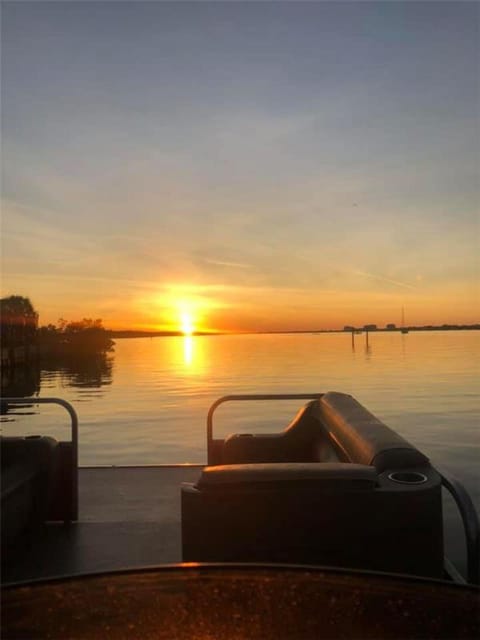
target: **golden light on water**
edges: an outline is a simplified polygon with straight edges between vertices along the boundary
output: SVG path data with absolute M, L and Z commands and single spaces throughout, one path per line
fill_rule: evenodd
M 165 341 L 165 347 L 168 351 L 172 363 L 175 363 L 173 369 L 176 375 L 185 380 L 185 376 L 202 378 L 208 370 L 208 356 L 206 352 L 206 344 L 202 336 L 190 335 L 185 335 L 181 336 L 177 336 Z
M 187 367 L 191 367 L 193 362 L 193 339 L 191 335 L 186 335 L 183 339 L 183 345 L 184 363 Z
M 185 375 L 203 378 L 208 370 L 205 338 L 200 337 L 193 335 L 185 335 L 172 341 L 175 351 L 175 357 L 179 366 L 178 370 L 181 375 Z

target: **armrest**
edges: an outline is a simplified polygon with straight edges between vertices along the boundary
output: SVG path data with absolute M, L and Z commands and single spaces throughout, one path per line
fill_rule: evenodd
M 311 487 L 318 491 L 323 488 L 331 490 L 373 490 L 377 484 L 377 473 L 373 467 L 363 465 L 347 463 L 268 463 L 264 464 L 242 464 L 213 466 L 204 468 L 196 486 L 198 490 L 231 488 L 244 489 L 257 488 L 273 490 L 278 488 L 299 487 Z

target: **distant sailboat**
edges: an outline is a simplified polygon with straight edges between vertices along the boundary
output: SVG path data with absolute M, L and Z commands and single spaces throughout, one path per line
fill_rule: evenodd
M 404 309 L 402 306 L 402 318 L 401 329 L 400 329 L 402 334 L 406 334 L 410 331 L 409 330 L 406 326 L 405 328 L 405 320 Z

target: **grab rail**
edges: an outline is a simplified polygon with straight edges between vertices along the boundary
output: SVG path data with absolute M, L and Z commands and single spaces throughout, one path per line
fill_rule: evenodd
M 21 398 L 15 397 L 1 397 L 2 405 L 14 404 L 18 405 L 25 404 L 56 404 L 61 406 L 69 413 L 71 421 L 72 472 L 71 478 L 72 488 L 70 516 L 70 520 L 78 520 L 78 417 L 76 411 L 70 403 L 60 398 L 48 397 L 40 397 L 36 398 L 28 397 Z
M 224 396 L 215 401 L 210 407 L 207 416 L 207 456 L 208 464 L 211 464 L 213 456 L 213 415 L 218 406 L 226 402 L 233 401 L 267 400 L 278 400 L 317 399 L 321 398 L 325 394 L 321 393 L 308 394 L 302 393 L 300 394 L 237 394 Z
M 479 519 L 472 501 L 468 493 L 459 480 L 454 477 L 443 469 L 439 470 L 442 480 L 442 485 L 447 489 L 454 499 L 460 513 L 463 522 L 465 534 L 467 555 L 467 579 L 470 584 L 480 585 L 480 526 Z

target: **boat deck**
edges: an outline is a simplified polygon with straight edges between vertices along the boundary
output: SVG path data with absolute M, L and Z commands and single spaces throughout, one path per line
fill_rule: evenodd
M 85 467 L 79 469 L 79 521 L 71 524 L 49 523 L 30 537 L 20 538 L 13 553 L 4 554 L 2 561 L 2 582 L 7 583 L 33 579 L 180 562 L 181 550 L 180 486 L 182 482 L 193 482 L 199 477 L 202 466 L 174 466 L 136 467 Z
M 219 637 L 278 638 L 351 637 L 353 629 L 362 629 L 365 637 L 387 638 L 478 638 L 478 618 L 472 614 L 478 604 L 478 592 L 469 587 L 378 574 L 295 567 L 251 566 L 184 566 L 165 570 L 139 571 L 142 567 L 181 561 L 180 483 L 196 481 L 202 466 L 174 466 L 167 467 L 79 468 L 79 521 L 68 525 L 60 523 L 48 524 L 31 539 L 18 540 L 15 557 L 4 556 L 3 581 L 7 583 L 50 577 L 133 568 L 138 571 L 52 584 L 43 584 L 4 590 L 2 594 L 2 637 L 17 638 L 96 638 L 111 637 L 166 638 Z

